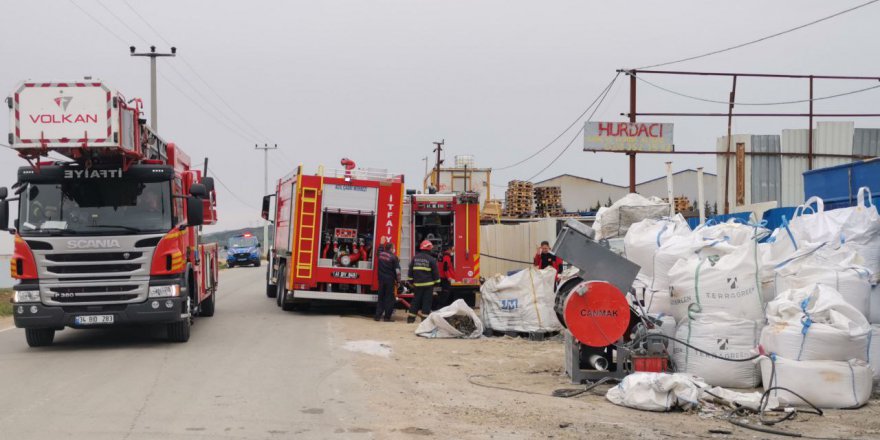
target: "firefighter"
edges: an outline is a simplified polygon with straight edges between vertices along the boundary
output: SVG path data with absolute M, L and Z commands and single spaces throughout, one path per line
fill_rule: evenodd
M 400 267 L 399 260 L 394 253 L 392 242 L 381 245 L 377 258 L 377 262 L 379 283 L 378 298 L 374 320 L 378 322 L 381 318 L 386 322 L 391 322 L 393 310 L 395 302 L 394 285 L 400 280 Z
M 440 278 L 440 293 L 437 298 L 435 309 L 438 309 L 446 306 L 450 301 L 452 290 L 452 282 L 455 282 L 454 266 L 452 258 L 451 249 L 448 247 L 444 249 L 438 265 Z
M 407 318 L 407 323 L 414 323 L 417 316 L 424 320 L 431 311 L 433 296 L 433 287 L 438 284 L 440 280 L 437 260 L 429 253 L 433 248 L 432 242 L 425 240 L 420 244 L 418 253 L 414 255 L 409 265 L 409 271 L 412 284 L 414 291 L 414 297 Z

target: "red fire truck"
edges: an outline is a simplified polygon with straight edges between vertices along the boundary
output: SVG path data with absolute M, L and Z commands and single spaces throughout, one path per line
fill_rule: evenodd
M 140 117 L 140 100 L 129 101 L 102 81 L 88 80 L 71 82 L 22 83 L 7 100 L 11 111 L 9 143 L 30 166 L 19 168 L 11 199 L 8 189 L 0 187 L 0 228 L 14 234 L 14 254 L 11 260 L 11 275 L 19 281 L 14 287 L 13 309 L 15 326 L 24 329 L 29 346 L 51 345 L 56 331 L 65 327 L 90 328 L 132 324 L 165 326 L 170 340 L 183 343 L 189 339 L 191 320 L 196 315 L 213 316 L 218 277 L 216 245 L 200 244 L 200 225 L 217 222 L 214 180 L 191 168 L 190 158 L 174 144 L 165 142 Z M 13 227 L 9 226 L 9 201 L 18 201 L 18 214 Z M 40 160 L 50 153 L 62 154 L 67 160 Z
M 461 297 L 473 307 L 476 292 L 480 287 L 479 225 L 480 227 L 479 194 L 471 191 L 457 194 L 409 194 L 403 206 L 403 229 L 400 253 L 404 278 L 409 278 L 408 263 L 423 240 L 431 241 L 438 261 L 442 261 L 443 253 L 448 248 L 451 252 L 453 277 L 452 294 L 448 302 Z M 407 299 L 412 296 L 404 294 L 401 298 Z
M 314 300 L 332 300 L 376 302 L 378 283 L 374 262 L 378 246 L 389 241 L 397 246 L 401 239 L 401 221 L 404 192 L 404 176 L 390 174 L 383 170 L 357 168 L 351 160 L 343 159 L 344 170 L 325 172 L 321 167 L 316 174 L 304 174 L 301 166 L 293 173 L 279 180 L 274 194 L 263 197 L 263 218 L 274 222 L 276 231 L 267 272 L 267 296 L 276 298 L 277 303 L 284 311 L 307 307 Z M 270 197 L 276 198 L 274 215 L 270 216 Z

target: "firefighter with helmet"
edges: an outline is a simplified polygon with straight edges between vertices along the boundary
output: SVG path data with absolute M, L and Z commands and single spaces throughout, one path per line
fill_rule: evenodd
M 407 323 L 414 323 L 417 316 L 424 320 L 431 311 L 433 296 L 433 290 L 435 285 L 439 284 L 440 280 L 437 260 L 429 253 L 433 248 L 432 242 L 425 240 L 419 245 L 419 252 L 414 255 L 409 265 L 409 271 L 412 284 L 414 291 L 414 297 L 408 313 Z

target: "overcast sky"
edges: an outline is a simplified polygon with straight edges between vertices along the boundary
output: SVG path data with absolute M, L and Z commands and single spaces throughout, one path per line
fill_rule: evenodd
M 210 168 L 236 195 L 219 187 L 220 230 L 259 224 L 258 204 L 263 192 L 263 158 L 253 144 L 277 143 L 282 152 L 270 152 L 269 179 L 275 180 L 301 162 L 308 171 L 350 156 L 360 165 L 405 173 L 410 187 L 418 187 L 433 140 L 446 139 L 448 163 L 458 154 L 473 154 L 479 166 L 502 167 L 531 154 L 559 134 L 595 98 L 621 67 L 643 66 L 715 50 L 783 30 L 861 3 L 857 1 L 664 1 L 495 1 L 461 0 L 242 1 L 96 0 L 33 2 L 2 0 L 3 25 L 0 29 L 0 88 L 7 94 L 22 80 L 72 80 L 88 74 L 106 81 L 127 96 L 149 98 L 148 60 L 128 56 L 128 45 L 146 49 L 144 39 L 167 51 L 165 40 L 178 47 L 179 58 L 160 59 L 159 128 L 164 138 L 178 143 L 198 162 L 210 156 Z M 781 73 L 879 75 L 880 59 L 876 58 L 880 4 L 747 48 L 673 66 L 668 69 Z M 580 138 L 559 161 L 534 180 L 569 173 L 621 184 L 627 183 L 626 157 L 583 153 Z M 726 119 L 674 118 L 676 149 L 709 149 L 726 130 Z M 749 80 L 739 80 L 737 101 L 781 101 L 807 98 L 807 81 Z M 725 111 L 727 106 L 686 100 L 640 84 L 639 103 L 641 111 Z M 726 100 L 731 80 L 657 77 L 652 80 L 666 87 L 717 100 Z M 542 156 L 492 176 L 496 184 L 530 177 L 546 166 L 576 132 L 572 130 Z M 880 90 L 816 104 L 816 111 L 876 112 Z M 784 128 L 806 128 L 806 120 L 734 120 L 736 133 L 775 134 Z M 620 79 L 594 120 L 621 120 L 628 106 L 628 82 Z M 21 162 L 13 152 L 0 147 L 0 186 L 11 186 Z M 638 179 L 662 176 L 665 157 L 639 157 Z M 865 87 L 865 82 L 816 82 L 816 96 Z M 675 156 L 675 170 L 703 165 L 714 172 L 714 158 Z M 11 237 L 0 238 L 0 254 L 11 251 Z M 806 111 L 806 104 L 773 108 L 779 111 Z M 878 127 L 876 120 L 862 120 L 856 127 Z M 8 133 L 8 118 L 0 118 L 0 133 Z M 100 21 L 109 31 L 94 22 L 78 6 Z M 493 188 L 496 198 L 503 196 L 503 188 Z

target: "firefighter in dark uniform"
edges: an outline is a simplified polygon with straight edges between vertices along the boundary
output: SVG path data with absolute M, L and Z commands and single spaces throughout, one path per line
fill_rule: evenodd
M 378 321 L 382 319 L 387 322 L 391 322 L 395 299 L 394 288 L 395 282 L 400 281 L 400 264 L 398 259 L 394 252 L 392 243 L 384 243 L 377 257 L 377 267 L 379 283 L 378 298 L 374 320 Z
M 447 247 L 443 252 L 440 260 L 438 264 L 440 279 L 440 292 L 435 303 L 435 310 L 446 306 L 451 302 L 452 290 L 452 282 L 455 282 L 454 267 L 453 261 L 451 253 L 451 249 Z
M 414 255 L 409 265 L 409 272 L 414 292 L 414 297 L 407 318 L 407 323 L 414 323 L 417 316 L 424 320 L 431 311 L 434 286 L 438 284 L 440 279 L 437 261 L 430 253 L 433 248 L 432 242 L 425 240 L 419 246 L 420 251 Z

